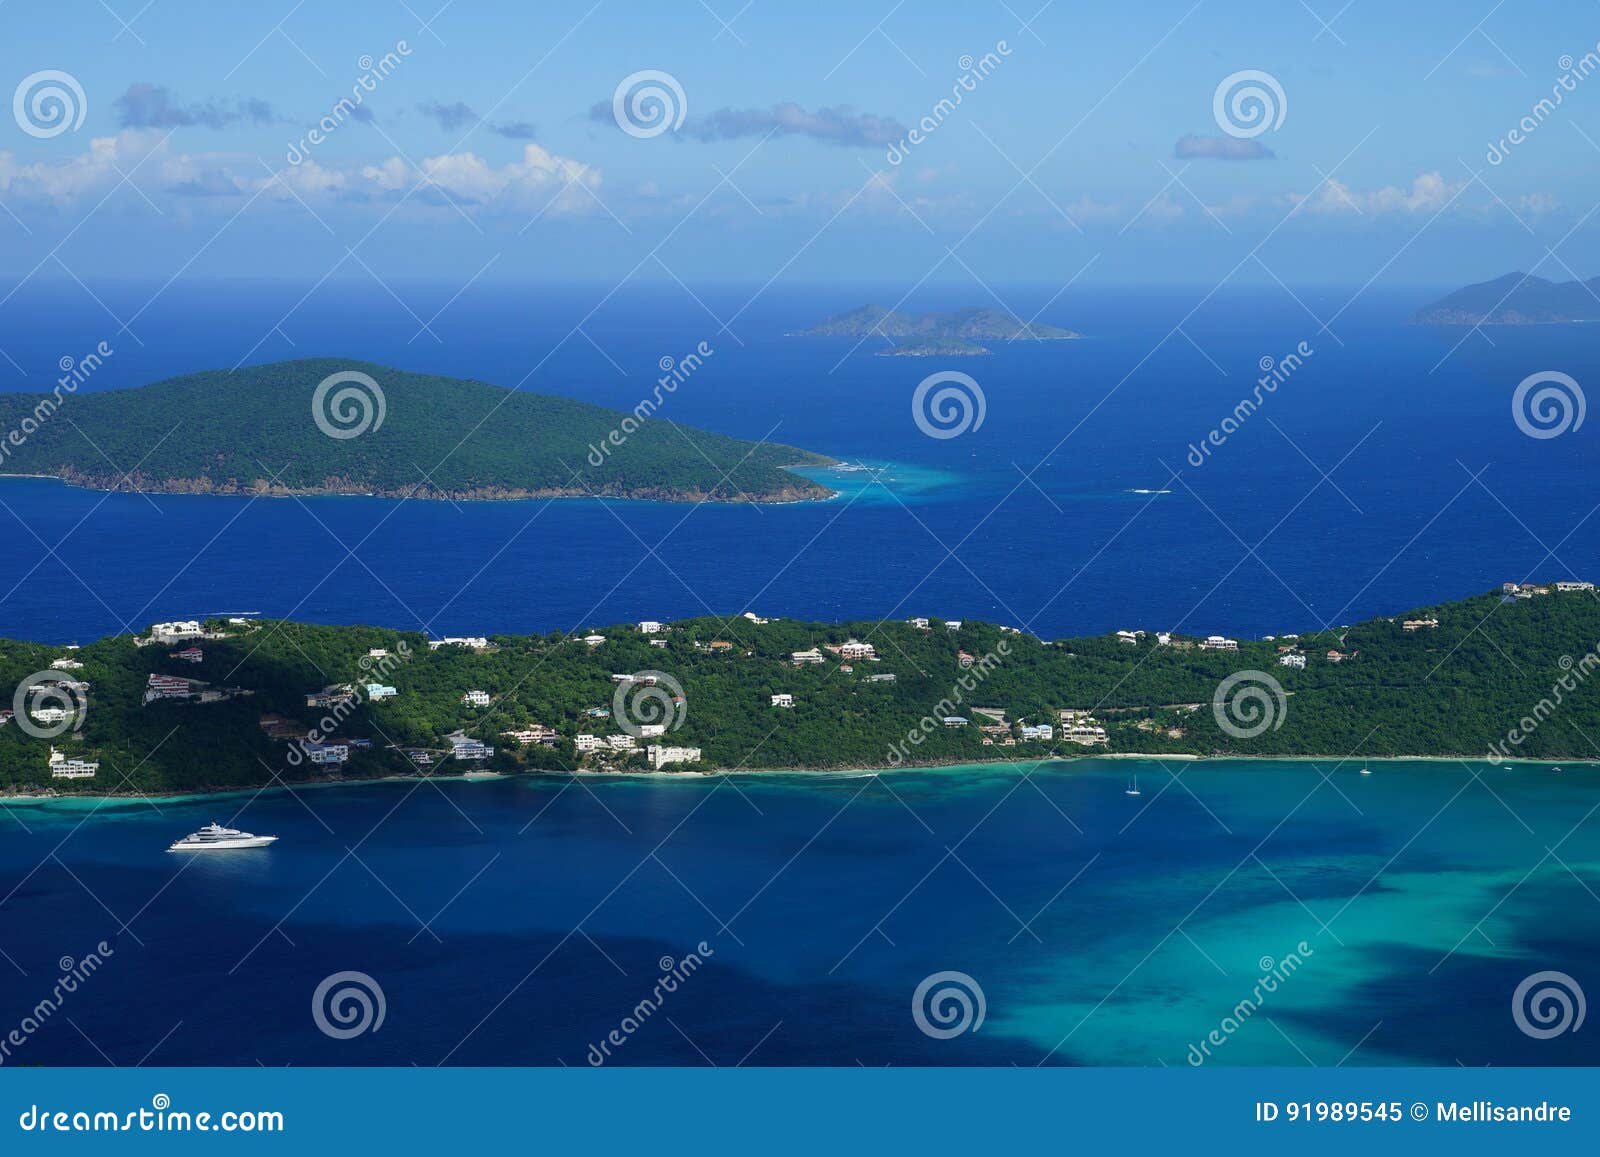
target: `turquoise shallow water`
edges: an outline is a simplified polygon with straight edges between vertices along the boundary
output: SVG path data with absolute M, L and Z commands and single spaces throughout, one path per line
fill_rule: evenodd
M 1511 994 L 1527 975 L 1556 969 L 1593 988 L 1600 933 L 1600 829 L 1592 817 L 1598 768 L 1382 762 L 1362 777 L 1354 763 L 1082 761 L 1034 765 L 828 775 L 410 782 L 212 799 L 25 804 L 0 814 L 0 945 L 10 962 L 0 1022 L 19 1022 L 51 988 L 63 955 L 78 960 L 104 938 L 114 952 L 7 1063 L 326 1064 L 577 1064 L 653 990 L 663 967 L 705 947 L 702 966 L 624 1037 L 609 1064 L 1168 1064 L 1568 1064 L 1600 1062 L 1593 1030 L 1535 1040 L 1517 1028 Z M 317 1031 L 310 1002 L 319 980 L 346 969 L 370 974 L 386 994 L 382 1030 L 339 1041 Z M 983 1025 L 941 1040 L 918 1029 L 912 995 L 926 976 L 965 972 L 983 993 Z M 183 860 L 165 845 L 213 817 L 283 838 L 272 850 Z M 1123 794 L 1136 770 L 1142 795 Z

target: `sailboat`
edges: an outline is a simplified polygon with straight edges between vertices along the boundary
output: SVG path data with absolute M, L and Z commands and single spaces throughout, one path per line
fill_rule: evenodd
M 1125 791 L 1125 795 L 1136 797 L 1142 794 L 1137 785 L 1137 776 L 1136 772 L 1131 781 L 1129 786 Z

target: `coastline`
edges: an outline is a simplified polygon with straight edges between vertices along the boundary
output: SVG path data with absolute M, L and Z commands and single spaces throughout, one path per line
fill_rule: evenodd
M 693 491 L 664 493 L 637 492 L 610 494 L 563 488 L 529 489 L 492 487 L 469 492 L 420 492 L 416 489 L 337 489 L 321 487 L 299 488 L 276 486 L 260 489 L 245 487 L 219 487 L 205 479 L 172 479 L 138 486 L 102 485 L 94 478 L 81 479 L 62 475 L 0 471 L 0 478 L 52 481 L 63 486 L 92 493 L 266 499 L 333 498 L 369 498 L 449 502 L 517 502 L 571 499 L 689 504 L 716 503 L 737 506 L 783 506 L 830 502 L 842 496 L 841 492 L 799 473 L 807 469 L 826 469 L 839 464 L 836 460 L 825 463 L 797 463 L 777 467 L 794 473 L 819 490 L 820 494 L 780 491 L 768 496 L 752 497 L 742 493 L 729 497 L 716 497 L 708 493 Z
M 1034 759 L 972 762 L 956 760 L 883 767 L 749 767 L 709 768 L 692 771 L 654 771 L 534 770 L 512 773 L 480 771 L 448 774 L 405 775 L 313 780 L 248 787 L 202 788 L 165 795 L 130 792 L 95 793 L 69 792 L 0 795 L 0 806 L 7 807 L 91 800 L 157 803 L 174 803 L 276 793 L 432 781 L 484 782 L 517 779 L 553 779 L 579 777 L 589 780 L 637 779 L 691 781 L 733 776 L 865 777 L 964 768 L 985 772 L 1099 761 L 1183 762 L 1187 764 L 1328 763 L 1356 766 L 1419 763 L 1457 763 L 1470 767 L 1480 765 L 1505 770 L 1516 766 L 1600 768 L 1600 758 L 1559 760 L 1507 759 L 1496 765 L 1480 757 L 1424 755 L 1359 758 L 1347 755 L 1242 756 L 1116 752 L 1098 754 L 1042 755 Z

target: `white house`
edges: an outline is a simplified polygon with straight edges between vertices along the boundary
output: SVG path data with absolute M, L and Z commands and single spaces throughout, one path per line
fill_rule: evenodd
M 57 670 L 75 670 L 83 668 L 83 663 L 65 656 L 52 661 L 50 665 L 50 669 Z
M 72 779 L 93 777 L 98 769 L 98 762 L 88 762 L 75 758 L 69 758 L 51 746 L 48 760 L 48 766 L 52 777 Z
M 870 659 L 875 657 L 875 647 L 871 644 L 858 641 L 852 638 L 838 647 L 838 654 L 845 659 Z
M 606 640 L 605 636 L 598 634 L 591 634 L 583 637 L 583 642 L 592 649 L 603 644 Z
M 435 650 L 447 646 L 458 646 L 478 650 L 486 649 L 488 645 L 487 637 L 446 637 L 436 640 L 430 640 L 428 644 L 430 649 Z
M 398 693 L 396 687 L 375 683 L 368 683 L 364 685 L 368 700 L 377 701 L 396 697 Z
M 1563 592 L 1584 591 L 1591 591 L 1595 589 L 1595 584 L 1587 581 L 1558 581 L 1554 584 L 1557 591 Z
M 791 708 L 796 704 L 793 695 L 789 693 L 780 693 L 771 695 L 771 706 Z
M 924 617 L 915 617 L 909 620 L 910 624 L 916 628 L 922 630 L 928 630 L 930 627 L 930 622 L 928 618 Z
M 791 653 L 791 660 L 794 665 L 798 666 L 806 664 L 819 664 L 824 662 L 825 658 L 819 649 L 813 648 L 805 651 L 799 651 Z
M 666 724 L 641 724 L 637 726 L 640 738 L 650 738 L 663 736 L 666 732 Z
M 1053 728 L 1048 724 L 1040 724 L 1038 725 L 1023 725 L 1021 729 L 1021 738 L 1025 741 L 1050 741 L 1053 737 Z
M 616 751 L 631 751 L 636 750 L 636 738 L 630 734 L 623 733 L 607 736 L 606 741 L 610 749 Z
M 1278 662 L 1280 666 L 1293 668 L 1304 669 L 1307 663 L 1307 659 L 1304 654 L 1296 653 L 1287 653 L 1279 657 Z
M 151 630 L 151 639 L 158 642 L 171 642 L 204 637 L 200 621 L 188 620 L 153 624 Z
M 649 635 L 660 633 L 664 628 L 661 622 L 648 620 L 638 622 L 637 626 L 639 631 L 644 634 Z
M 1061 738 L 1065 741 L 1084 746 L 1104 745 L 1109 741 L 1104 728 L 1096 725 L 1085 716 L 1077 722 L 1063 726 Z
M 1120 642 L 1131 645 L 1138 645 L 1138 637 L 1134 632 L 1126 630 L 1120 630 L 1116 632 L 1116 636 Z
M 576 750 L 580 753 L 586 753 L 599 750 L 606 744 L 602 736 L 587 734 L 578 734 L 574 739 Z
M 962 620 L 946 620 L 945 624 L 948 631 L 959 631 L 962 626 Z
M 758 615 L 750 611 L 746 611 L 740 616 L 756 625 L 764 625 L 768 623 L 770 619 Z M 686 750 L 698 750 L 696 749 L 683 749 Z
M 1212 635 L 1199 645 L 1201 649 L 1234 652 L 1238 651 L 1238 644 L 1236 640 L 1217 635 Z
M 649 763 L 655 769 L 667 764 L 700 762 L 702 749 L 698 747 L 690 747 L 650 745 L 646 750 Z
M 491 701 L 490 695 L 485 691 L 473 689 L 466 692 L 462 697 L 461 702 L 465 705 L 476 707 L 488 707 Z

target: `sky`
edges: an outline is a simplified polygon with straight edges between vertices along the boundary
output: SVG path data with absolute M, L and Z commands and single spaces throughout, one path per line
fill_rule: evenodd
M 361 0 L 220 5 L 167 0 L 9 0 L 0 6 L 0 97 L 12 93 L 11 116 L 0 113 L 0 298 L 38 282 L 223 278 L 427 280 L 464 288 L 481 280 L 714 283 L 1111 284 L 1455 285 L 1528 269 L 1557 280 L 1600 273 L 1600 62 L 1600 7 L 1588 0 L 1237 3 L 1205 0 L 1093 6 L 1036 0 L 901 1 L 637 0 Z M 1251 87 L 1265 102 L 1227 98 Z

